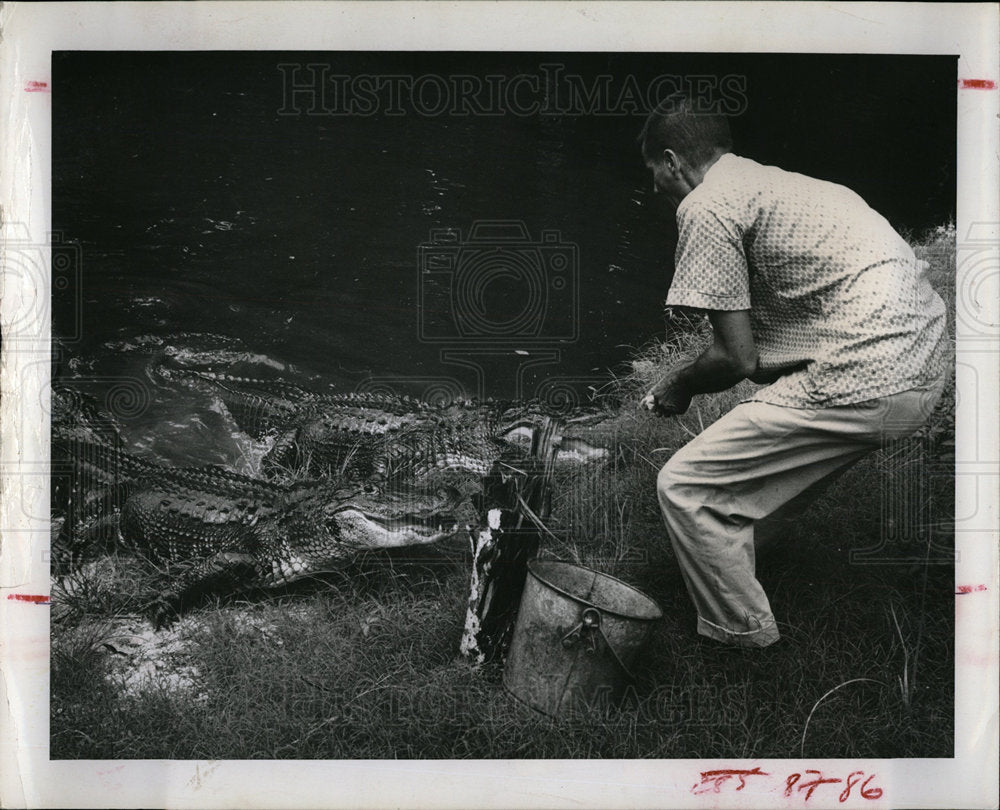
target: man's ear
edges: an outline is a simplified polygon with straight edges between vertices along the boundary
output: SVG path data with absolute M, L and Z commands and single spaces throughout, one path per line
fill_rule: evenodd
M 668 170 L 669 171 L 676 176 L 680 173 L 681 167 L 680 159 L 676 152 L 670 149 L 664 149 L 661 156 L 662 161 Z

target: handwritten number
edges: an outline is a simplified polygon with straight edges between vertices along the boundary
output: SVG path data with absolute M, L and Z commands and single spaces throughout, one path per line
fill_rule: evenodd
M 802 781 L 803 774 L 798 772 L 786 776 L 784 794 L 786 798 L 790 798 L 794 792 L 806 792 L 802 800 L 807 803 L 819 786 L 827 784 L 846 783 L 839 795 L 839 802 L 843 803 L 848 801 L 855 786 L 861 781 L 860 796 L 868 801 L 882 798 L 883 792 L 881 788 L 869 785 L 876 777 L 875 773 L 870 775 L 861 782 L 866 773 L 860 770 L 851 772 L 846 779 L 825 777 L 821 771 L 814 769 L 807 769 L 804 773 L 810 776 L 809 781 Z M 695 794 L 707 792 L 719 793 L 724 785 L 735 791 L 741 791 L 746 786 L 746 776 L 769 776 L 758 768 L 750 770 L 729 769 L 701 772 L 702 782 L 691 789 Z M 732 779 L 737 779 L 738 783 L 734 785 Z
M 856 785 L 859 780 L 859 777 L 864 775 L 864 771 L 854 771 L 846 778 L 846 786 L 839 796 L 839 802 L 842 803 L 846 802 L 850 795 L 852 788 Z
M 882 789 L 878 787 L 868 788 L 868 785 L 871 780 L 875 778 L 875 774 L 872 774 L 866 779 L 861 788 L 861 796 L 864 798 L 873 800 L 881 798 L 883 794 Z
M 700 783 L 693 786 L 691 790 L 697 794 L 705 792 L 711 787 L 712 793 L 719 793 L 724 785 L 728 785 L 731 779 L 735 778 L 740 781 L 734 790 L 738 791 L 743 790 L 746 785 L 746 777 L 753 776 L 769 776 L 770 774 L 761 771 L 759 767 L 750 770 L 742 769 L 725 769 L 702 772 Z
M 799 790 L 808 789 L 804 799 L 808 801 L 819 786 L 825 784 L 833 784 L 842 782 L 844 780 L 837 778 L 823 778 L 821 771 L 807 768 L 806 773 L 815 774 L 816 778 L 810 782 L 804 782 L 799 786 Z

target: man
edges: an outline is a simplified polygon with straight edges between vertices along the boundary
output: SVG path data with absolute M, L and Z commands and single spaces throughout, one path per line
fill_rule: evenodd
M 797 497 L 799 502 L 884 441 L 910 434 L 926 421 L 939 397 L 944 380 L 945 305 L 926 279 L 926 266 L 885 220 L 848 188 L 760 164 L 734 155 L 726 117 L 694 114 L 689 100 L 672 98 L 651 114 L 640 135 L 643 156 L 654 177 L 654 190 L 667 195 L 676 210 L 679 233 L 676 268 L 666 304 L 707 310 L 713 331 L 713 344 L 692 362 L 670 370 L 648 393 L 643 403 L 660 415 L 683 414 L 695 394 L 722 391 L 747 378 L 767 385 L 702 432 L 669 460 L 658 476 L 658 496 L 669 536 L 698 615 L 698 633 L 729 644 L 764 648 L 780 636 L 765 593 L 755 577 L 754 524 Z

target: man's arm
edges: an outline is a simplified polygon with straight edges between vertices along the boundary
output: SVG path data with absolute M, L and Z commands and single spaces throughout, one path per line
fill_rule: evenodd
M 682 414 L 688 409 L 692 395 L 726 390 L 756 372 L 758 367 L 758 357 L 752 334 L 748 309 L 736 311 L 711 311 L 709 317 L 713 331 L 713 341 L 709 348 L 693 361 L 674 368 L 652 387 L 643 401 L 644 405 L 662 415 Z

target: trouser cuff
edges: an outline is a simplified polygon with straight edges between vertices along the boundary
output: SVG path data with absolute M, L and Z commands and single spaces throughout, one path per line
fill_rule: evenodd
M 728 630 L 712 623 L 699 616 L 696 629 L 699 634 L 720 642 L 735 646 L 764 648 L 779 640 L 780 636 L 774 619 L 770 618 L 760 623 L 759 627 L 749 631 L 740 632 Z

